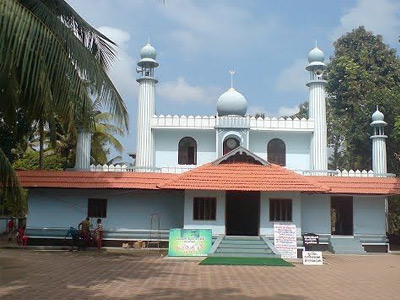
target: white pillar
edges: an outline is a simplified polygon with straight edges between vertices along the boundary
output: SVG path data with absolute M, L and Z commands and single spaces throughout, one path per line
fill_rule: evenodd
M 92 134 L 90 131 L 82 129 L 78 129 L 77 138 L 76 152 L 75 165 L 74 169 L 79 170 L 90 170 L 91 147 L 91 140 Z
M 386 174 L 387 172 L 387 167 L 386 146 L 386 140 L 387 136 L 371 136 L 372 142 L 372 170 L 373 170 L 375 174 Z
M 314 131 L 311 142 L 311 170 L 328 170 L 327 143 L 327 136 L 326 113 L 326 107 L 325 90 L 326 80 L 315 80 L 308 82 L 307 86 L 309 87 L 309 118 L 314 119 Z
M 153 133 L 151 127 L 151 121 L 152 117 L 155 113 L 155 85 L 157 81 L 153 78 L 138 78 L 139 85 L 138 112 L 137 123 L 137 143 L 136 162 L 136 166 L 141 167 L 154 167 L 154 138 Z

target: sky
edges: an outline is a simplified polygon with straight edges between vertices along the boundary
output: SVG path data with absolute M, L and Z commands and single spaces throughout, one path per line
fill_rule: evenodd
M 118 44 L 117 58 L 109 74 L 127 106 L 130 120 L 129 133 L 120 139 L 124 146 L 123 159 L 131 163 L 127 153 L 136 152 L 136 130 L 138 89 L 136 63 L 140 59 L 139 52 L 149 39 L 157 51 L 157 60 L 160 64 L 155 73 L 158 83 L 156 89 L 156 113 L 166 115 L 216 115 L 216 101 L 220 95 L 231 87 L 229 70 L 235 70 L 234 87 L 247 98 L 249 114 L 264 113 L 269 116 L 283 116 L 297 113 L 299 104 L 307 100 L 308 96 L 306 85 L 308 74 L 306 70 L 308 53 L 316 44 L 325 52 L 326 61 L 333 53 L 333 42 L 343 34 L 363 24 L 370 31 L 383 36 L 383 41 L 399 53 L 400 17 L 400 0 L 335 0 L 323 1 L 306 0 L 302 1 L 290 0 L 282 1 L 246 0 L 68 0 L 71 6 L 87 21 Z

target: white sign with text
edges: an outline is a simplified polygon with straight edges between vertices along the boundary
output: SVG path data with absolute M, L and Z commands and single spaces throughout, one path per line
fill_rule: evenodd
M 274 223 L 274 245 L 281 255 L 282 258 L 297 258 L 297 242 L 296 229 L 296 225 L 292 224 L 284 224 Z
M 320 251 L 303 251 L 303 265 L 323 265 L 323 261 L 322 252 Z

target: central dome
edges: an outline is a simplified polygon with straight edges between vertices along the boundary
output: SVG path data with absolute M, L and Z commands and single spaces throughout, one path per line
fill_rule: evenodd
M 247 111 L 247 101 L 243 95 L 231 87 L 227 92 L 223 93 L 219 98 L 217 102 L 217 111 L 219 116 L 235 115 L 244 116 Z

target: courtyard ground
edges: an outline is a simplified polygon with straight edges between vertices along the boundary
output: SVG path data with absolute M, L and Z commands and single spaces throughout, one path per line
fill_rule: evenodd
M 265 299 L 270 300 L 347 299 L 400 299 L 400 254 L 395 254 L 358 256 L 354 255 L 325 255 L 325 266 L 304 266 L 296 262 L 294 267 L 216 266 L 200 266 L 197 261 L 180 261 L 163 258 L 157 255 L 146 255 L 136 252 L 127 255 L 123 253 L 98 253 L 94 251 L 78 252 L 38 251 L 23 249 L 0 249 L 0 299 L 126 299 L 227 299 L 236 300 Z

